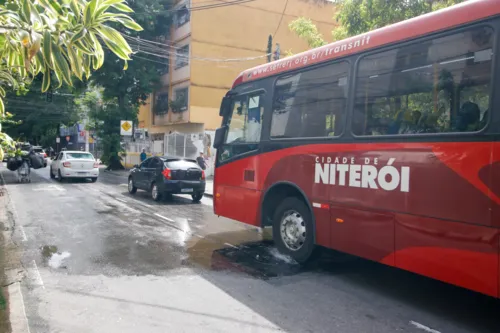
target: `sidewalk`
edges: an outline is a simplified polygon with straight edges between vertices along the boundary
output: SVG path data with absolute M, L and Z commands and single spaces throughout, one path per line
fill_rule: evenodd
M 129 174 L 130 170 L 121 170 L 107 171 L 105 170 L 106 166 L 102 165 L 101 167 L 100 165 L 100 172 L 105 172 L 103 173 L 111 174 L 115 176 L 127 178 Z M 212 177 L 211 177 L 207 179 L 206 178 L 206 183 L 205 196 L 209 197 L 213 197 L 213 186 L 214 186 Z

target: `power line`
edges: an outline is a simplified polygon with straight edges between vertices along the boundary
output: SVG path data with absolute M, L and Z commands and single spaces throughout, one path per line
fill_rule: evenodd
M 232 1 L 220 3 L 217 3 L 205 5 L 190 7 L 183 7 L 175 9 L 166 9 L 161 11 L 150 13 L 152 12 L 135 13 L 132 15 L 147 15 L 156 14 L 169 13 L 183 11 L 187 10 L 192 11 L 198 11 L 224 7 L 243 4 L 246 3 L 256 1 L 254 0 L 236 0 Z
M 156 56 L 161 58 L 170 59 L 170 56 L 175 55 L 176 57 L 180 57 L 188 59 L 204 61 L 223 62 L 234 62 L 254 60 L 264 58 L 270 54 L 266 54 L 259 56 L 246 57 L 234 58 L 216 58 L 198 57 L 180 54 L 180 53 L 171 51 L 167 49 L 156 46 L 157 45 L 165 46 L 162 43 L 149 40 L 145 40 L 140 38 L 136 38 L 122 34 L 126 39 L 135 41 L 139 44 L 131 46 L 137 46 L 136 52 L 144 53 L 149 55 Z M 169 46 L 172 48 L 179 50 L 184 47 L 177 47 Z M 141 50 L 141 44 L 143 47 Z
M 286 10 L 288 5 L 289 0 L 286 0 L 286 2 L 282 13 L 281 16 L 280 20 L 276 29 L 273 35 L 273 41 L 274 39 L 274 38 L 278 31 L 280 27 L 282 22 L 285 15 Z
M 135 55 L 132 55 L 133 58 L 137 58 L 159 64 L 166 65 L 166 66 L 170 64 L 167 63 L 154 60 L 144 57 L 138 56 L 134 54 Z

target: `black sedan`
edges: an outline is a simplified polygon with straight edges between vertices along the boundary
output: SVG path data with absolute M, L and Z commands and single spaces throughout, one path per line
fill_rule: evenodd
M 128 178 L 128 192 L 134 195 L 138 189 L 144 190 L 150 192 L 153 200 L 158 201 L 164 196 L 167 197 L 173 194 L 190 194 L 194 202 L 199 202 L 203 197 L 205 190 L 205 173 L 194 160 L 171 157 L 152 157 L 147 159 L 132 169 Z

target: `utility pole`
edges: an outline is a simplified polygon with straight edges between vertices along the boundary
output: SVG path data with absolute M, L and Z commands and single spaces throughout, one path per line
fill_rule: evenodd
M 273 39 L 272 35 L 269 35 L 268 39 L 267 52 L 267 62 L 271 62 L 272 54 L 272 45 Z

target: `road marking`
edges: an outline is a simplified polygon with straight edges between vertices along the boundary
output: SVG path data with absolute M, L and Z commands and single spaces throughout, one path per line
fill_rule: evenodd
M 28 240 L 25 232 L 23 227 L 22 226 L 18 227 L 20 228 L 21 235 L 22 237 L 22 241 L 25 242 Z
M 117 200 L 124 203 L 127 203 L 127 201 L 122 199 L 116 198 L 115 199 Z
M 12 333 L 21 332 L 26 332 L 31 333 L 25 305 L 20 282 L 8 286 L 9 297 L 10 321 L 12 328 Z
M 433 329 L 429 327 L 414 321 L 412 321 L 408 322 L 415 327 L 419 329 L 423 330 L 429 333 L 440 333 L 442 332 Z
M 238 249 L 238 247 L 229 243 L 224 243 L 224 245 L 234 248 Z
M 36 263 L 35 260 L 32 260 L 34 268 L 37 277 L 38 283 L 43 287 L 41 288 L 45 289 L 45 287 L 41 276 Z
M 159 214 L 155 213 L 154 215 L 159 217 L 170 222 L 175 222 L 175 221 L 169 218 L 163 216 Z
M 46 185 L 42 185 L 32 189 L 34 190 L 32 191 L 58 191 L 63 192 L 61 191 L 66 191 L 64 188 L 58 185 L 50 185 L 44 186 Z

